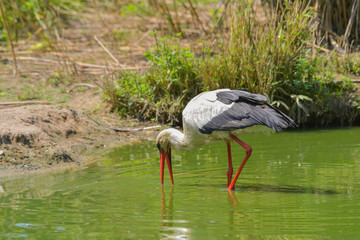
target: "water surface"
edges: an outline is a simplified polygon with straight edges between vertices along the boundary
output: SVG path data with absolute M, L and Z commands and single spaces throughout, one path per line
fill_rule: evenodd
M 356 239 L 360 234 L 360 127 L 340 130 L 301 131 L 286 132 L 268 135 L 260 134 L 246 134 L 239 137 L 253 148 L 253 153 L 238 180 L 235 191 L 230 192 L 226 190 L 227 153 L 225 142 L 211 144 L 190 152 L 179 152 L 173 149 L 173 162 L 175 186 L 171 186 L 169 177 L 166 171 L 164 188 L 160 186 L 159 165 L 159 154 L 153 142 L 115 148 L 97 162 L 82 170 L 45 174 L 14 179 L 4 179 L 0 181 L 0 239 L 183 239 Z M 245 151 L 235 143 L 232 143 L 234 168 L 239 166 Z

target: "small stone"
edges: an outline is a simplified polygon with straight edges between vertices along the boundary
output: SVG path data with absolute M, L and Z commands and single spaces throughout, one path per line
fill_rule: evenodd
M 4 153 L 4 151 L 0 150 L 0 156 L 2 155 L 6 155 Z

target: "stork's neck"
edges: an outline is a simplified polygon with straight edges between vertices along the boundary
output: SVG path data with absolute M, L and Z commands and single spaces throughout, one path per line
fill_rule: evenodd
M 165 137 L 172 147 L 173 147 L 180 150 L 188 150 L 192 149 L 196 147 L 193 143 L 192 139 L 188 137 L 185 130 L 185 134 L 174 128 L 170 128 L 161 132 L 159 135 L 161 135 L 165 136 Z
M 196 134 L 196 132 L 188 129 L 185 129 L 184 133 L 176 129 L 172 128 L 165 130 L 161 131 L 157 137 L 156 142 L 166 146 L 168 145 L 168 144 L 177 149 L 182 150 L 190 150 L 198 147 L 208 142 L 206 137 L 205 139 L 202 134 Z
M 187 144 L 184 137 L 184 134 L 180 131 L 176 129 L 172 128 L 164 130 L 165 131 L 169 134 L 169 139 L 171 146 L 172 146 L 177 149 L 186 149 L 186 146 Z

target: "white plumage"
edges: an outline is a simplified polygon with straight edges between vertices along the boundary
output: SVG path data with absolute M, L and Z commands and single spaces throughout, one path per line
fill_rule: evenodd
M 217 100 L 217 93 L 224 91 L 229 91 L 226 89 L 221 89 L 215 91 L 205 92 L 197 96 L 190 101 L 185 108 L 182 113 L 183 117 L 183 121 L 184 131 L 188 130 L 188 126 L 197 131 L 202 128 L 213 119 L 231 108 L 233 104 L 225 104 Z
M 278 110 L 266 103 L 266 97 L 258 94 L 252 94 L 244 91 L 225 89 L 221 89 L 213 91 L 205 92 L 193 98 L 187 105 L 183 111 L 183 127 L 184 133 L 172 128 L 161 131 L 156 140 L 160 154 L 161 184 L 163 184 L 163 180 L 164 162 L 167 162 L 172 183 L 173 181 L 171 162 L 171 147 L 181 150 L 190 150 L 206 143 L 218 140 L 225 140 L 227 144 L 228 152 L 229 169 L 227 173 L 228 177 L 228 189 L 233 190 L 237 178 L 251 153 L 251 148 L 239 139 L 232 133 L 233 131 L 255 125 L 264 125 L 279 131 L 285 128 L 295 126 L 294 121 Z M 230 144 L 230 140 L 233 140 L 240 144 L 246 151 L 246 156 L 233 180 L 231 182 L 232 174 L 232 165 Z

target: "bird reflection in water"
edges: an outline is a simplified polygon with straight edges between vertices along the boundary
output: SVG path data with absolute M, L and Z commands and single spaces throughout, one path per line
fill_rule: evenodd
M 166 204 L 166 201 L 163 187 L 161 187 L 161 195 L 162 193 L 161 202 L 161 220 L 162 218 L 161 225 L 164 226 L 170 226 L 172 225 L 173 215 L 173 195 L 174 189 L 172 186 L 170 190 L 168 204 Z
M 229 226 L 230 230 L 234 230 L 235 223 L 237 227 L 235 228 L 241 228 L 241 223 L 236 224 L 235 219 L 237 219 L 236 215 L 241 215 L 240 217 L 242 217 L 242 214 L 239 210 L 239 207 L 237 206 L 239 203 L 236 198 L 236 195 L 231 191 L 229 191 L 228 199 L 229 209 Z
M 188 221 L 186 220 L 174 220 L 173 217 L 174 217 L 173 212 L 173 197 L 174 189 L 173 185 L 170 189 L 168 202 L 167 202 L 164 191 L 164 189 L 161 185 L 161 216 L 160 214 L 161 219 L 161 223 L 160 234 L 163 237 L 160 239 L 188 239 L 189 237 L 190 229 L 180 225 L 182 225 L 188 223 Z

